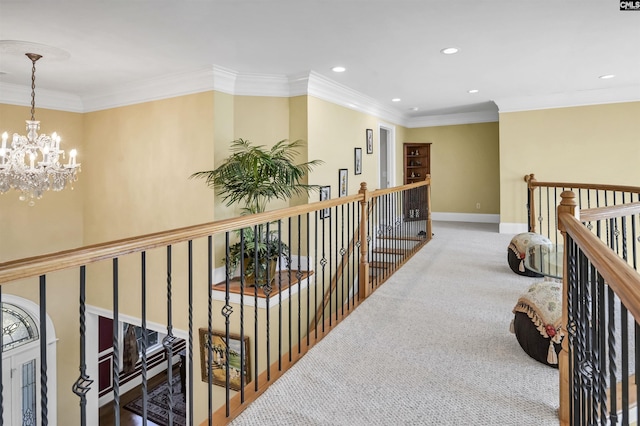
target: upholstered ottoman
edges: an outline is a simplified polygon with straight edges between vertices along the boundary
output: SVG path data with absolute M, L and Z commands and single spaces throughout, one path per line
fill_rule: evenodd
M 532 358 L 544 364 L 557 368 L 558 360 L 557 356 L 561 349 L 561 343 L 564 333 L 561 329 L 562 303 L 562 283 L 553 281 L 544 281 L 530 286 L 527 291 L 518 300 L 513 310 L 514 318 L 511 324 L 511 332 L 515 334 L 522 349 Z
M 527 269 L 525 266 L 525 257 L 528 249 L 533 246 L 538 245 L 546 246 L 550 249 L 552 245 L 551 241 L 546 237 L 536 233 L 526 232 L 528 233 L 521 233 L 513 237 L 508 248 L 508 263 L 511 269 L 516 273 L 520 275 L 534 277 L 541 277 L 542 275 Z

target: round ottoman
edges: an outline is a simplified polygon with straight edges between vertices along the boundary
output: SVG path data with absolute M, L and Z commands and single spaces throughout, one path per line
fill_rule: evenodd
M 547 246 L 551 248 L 553 243 L 546 237 L 536 233 L 526 232 L 528 233 L 521 233 L 513 237 L 508 247 L 508 263 L 512 271 L 520 275 L 532 277 L 541 277 L 542 275 L 527 269 L 524 262 L 527 250 L 532 246 L 539 245 Z
M 513 310 L 514 318 L 511 324 L 511 330 L 515 335 L 522 349 L 532 358 L 544 364 L 557 368 L 558 360 L 557 356 L 561 349 L 561 343 L 564 333 L 560 327 L 562 311 L 562 286 L 561 282 L 545 281 L 530 286 L 526 293 L 522 294 Z

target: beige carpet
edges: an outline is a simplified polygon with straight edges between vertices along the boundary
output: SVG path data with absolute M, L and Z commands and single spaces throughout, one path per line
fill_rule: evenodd
M 534 426 L 557 425 L 558 387 L 558 371 L 530 358 L 519 346 L 514 335 L 509 332 L 512 310 L 520 294 L 538 279 L 518 276 L 507 265 L 507 249 L 511 236 L 497 233 L 497 225 L 436 222 L 434 226 L 435 238 L 364 303 L 233 422 L 233 426 L 250 425 L 510 425 Z

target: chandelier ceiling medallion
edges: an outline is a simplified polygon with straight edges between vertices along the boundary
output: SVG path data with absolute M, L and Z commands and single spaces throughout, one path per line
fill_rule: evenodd
M 67 157 L 64 150 L 60 149 L 60 137 L 55 132 L 50 136 L 36 133 L 40 127 L 40 122 L 35 119 L 35 64 L 42 56 L 33 52 L 25 55 L 32 61 L 31 96 L 31 119 L 26 121 L 27 137 L 15 132 L 9 144 L 7 132 L 2 133 L 0 149 L 0 195 L 12 188 L 21 192 L 20 200 L 27 201 L 30 206 L 34 205 L 36 199 L 40 199 L 46 190 L 60 191 L 77 180 L 77 174 L 80 170 L 80 163 L 76 162 L 77 153 L 75 149 L 70 150 Z

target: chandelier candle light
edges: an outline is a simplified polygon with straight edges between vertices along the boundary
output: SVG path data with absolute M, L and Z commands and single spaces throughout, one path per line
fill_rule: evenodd
M 26 120 L 27 137 L 14 132 L 10 146 L 8 142 L 8 136 L 7 132 L 2 133 L 0 149 L 0 195 L 12 188 L 21 191 L 19 199 L 23 201 L 27 200 L 30 206 L 35 205 L 35 199 L 40 199 L 45 191 L 51 190 L 60 191 L 73 182 L 77 180 L 77 173 L 80 169 L 80 163 L 76 162 L 77 153 L 75 149 L 70 150 L 67 162 L 64 165 L 65 151 L 60 149 L 60 137 L 55 132 L 50 136 L 36 133 L 40 127 L 40 122 L 35 120 L 35 62 L 43 56 L 33 53 L 25 54 L 32 62 L 31 120 Z

